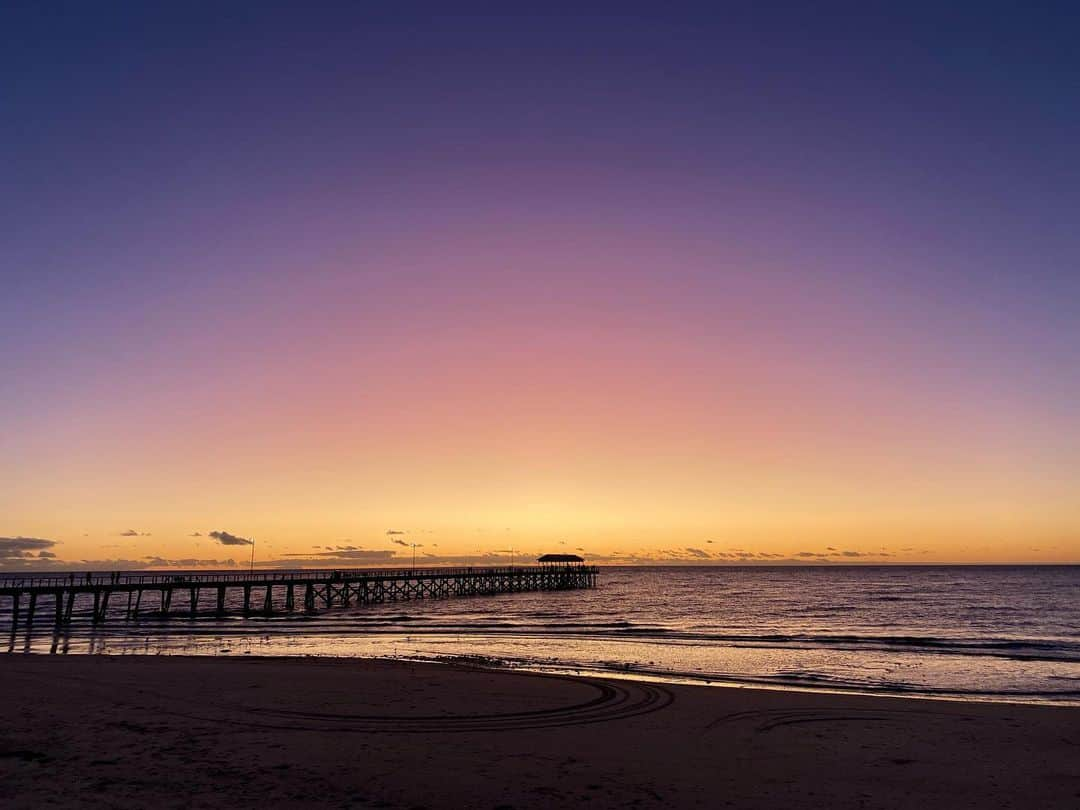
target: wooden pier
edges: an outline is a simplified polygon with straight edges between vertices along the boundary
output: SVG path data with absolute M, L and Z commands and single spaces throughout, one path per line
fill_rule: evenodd
M 125 572 L 45 575 L 0 579 L 0 597 L 11 597 L 11 627 L 13 632 L 25 610 L 25 623 L 30 624 L 43 607 L 57 626 L 71 623 L 77 598 L 92 605 L 90 617 L 93 624 L 103 624 L 108 618 L 137 620 L 141 612 L 160 618 L 176 617 L 223 616 L 230 612 L 245 615 L 271 615 L 277 612 L 307 611 L 401 600 L 432 599 L 538 591 L 556 591 L 596 587 L 597 567 L 577 564 L 545 564 L 528 566 L 445 568 L 391 570 L 375 569 L 189 573 Z M 179 610 L 173 608 L 174 594 L 181 593 Z

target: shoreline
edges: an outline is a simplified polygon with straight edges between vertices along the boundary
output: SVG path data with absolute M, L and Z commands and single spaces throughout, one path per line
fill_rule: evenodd
M 1071 806 L 1080 798 L 1080 707 L 948 700 L 717 685 L 655 683 L 611 675 L 602 677 L 371 658 L 216 656 L 11 655 L 0 658 L 0 688 L 8 721 L 0 730 L 0 775 L 11 807 L 36 807 L 52 801 L 68 806 L 273 806 L 307 799 L 337 807 L 542 807 L 582 801 L 601 807 L 738 807 L 785 808 L 882 806 L 903 807 Z
M 1074 695 L 1063 699 L 1027 693 L 1002 693 L 911 690 L 905 691 L 856 686 L 779 682 L 762 678 L 670 672 L 633 666 L 626 668 L 609 668 L 563 663 L 544 665 L 480 655 L 419 656 L 383 654 L 353 656 L 304 652 L 291 655 L 242 652 L 236 655 L 229 653 L 198 653 L 183 649 L 173 652 L 164 647 L 152 653 L 128 651 L 118 652 L 57 652 L 26 650 L 9 650 L 0 656 L 81 657 L 152 657 L 247 660 L 302 660 L 377 661 L 456 666 L 503 672 L 518 672 L 641 681 L 695 687 L 741 689 L 833 695 L 844 695 L 963 703 L 1080 708 L 1080 689 Z
M 870 698 L 902 699 L 998 705 L 1037 706 L 1080 709 L 1080 696 L 1069 701 L 1039 698 L 1024 699 L 1019 696 L 1007 697 L 984 693 L 974 694 L 963 694 L 952 692 L 939 693 L 912 691 L 903 692 L 854 687 L 805 685 L 764 682 L 751 679 L 739 680 L 729 676 L 715 677 L 675 674 L 632 669 L 627 671 L 565 667 L 505 667 L 506 671 L 523 671 L 541 674 L 571 674 L 586 677 L 624 679 L 706 688 L 739 689 L 833 695 L 852 695 Z M 387 658 L 382 660 L 412 661 L 408 658 Z M 434 659 L 429 663 L 440 663 Z M 497 665 L 490 669 L 499 670 Z M 423 664 L 424 659 L 416 659 Z

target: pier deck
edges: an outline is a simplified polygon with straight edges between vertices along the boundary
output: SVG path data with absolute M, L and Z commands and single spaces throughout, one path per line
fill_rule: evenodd
M 597 567 L 582 565 L 520 566 L 411 569 L 348 569 L 248 572 L 167 573 L 159 572 L 107 572 L 26 576 L 0 579 L 0 597 L 11 597 L 11 630 L 18 624 L 25 597 L 25 622 L 32 622 L 41 605 L 51 609 L 52 619 L 58 626 L 71 622 L 77 598 L 92 602 L 91 622 L 99 624 L 110 618 L 133 620 L 150 611 L 157 617 L 190 617 L 233 614 L 260 615 L 301 610 L 312 612 L 337 606 L 361 605 L 400 600 L 442 598 L 536 591 L 555 591 L 596 587 Z M 181 610 L 173 610 L 173 595 L 179 591 L 185 598 Z

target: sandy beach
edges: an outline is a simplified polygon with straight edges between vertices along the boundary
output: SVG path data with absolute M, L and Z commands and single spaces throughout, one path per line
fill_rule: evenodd
M 0 730 L 0 779 L 4 806 L 245 807 L 316 803 L 323 806 L 524 808 L 587 804 L 594 807 L 892 807 L 901 808 L 1074 807 L 1080 804 L 1080 709 L 675 685 L 352 659 L 8 656 L 0 664 L 4 724 Z

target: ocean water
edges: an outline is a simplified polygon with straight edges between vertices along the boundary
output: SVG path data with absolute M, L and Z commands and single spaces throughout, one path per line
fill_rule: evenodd
M 49 600 L 33 627 L 11 627 L 10 600 L 0 600 L 0 625 L 10 653 L 376 656 L 430 660 L 462 660 L 485 665 L 563 671 L 599 672 L 714 683 L 1080 704 L 1080 566 L 998 567 L 888 567 L 602 567 L 597 589 L 406 602 L 267 617 L 174 618 L 164 621 L 148 615 L 133 623 L 117 618 L 95 628 L 88 621 L 89 603 L 80 607 L 72 626 L 57 634 L 51 623 Z M 172 610 L 184 610 L 183 595 L 177 591 Z

